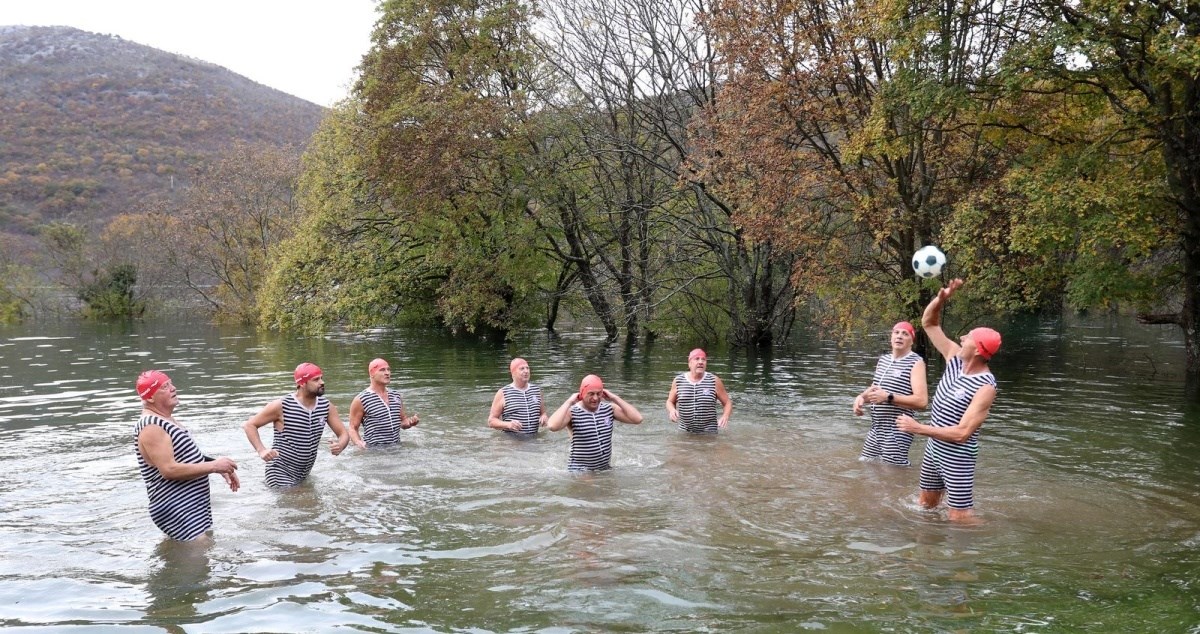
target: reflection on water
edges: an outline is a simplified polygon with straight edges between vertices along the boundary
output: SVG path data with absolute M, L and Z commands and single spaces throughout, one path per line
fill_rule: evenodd
M 0 612 L 0 625 L 53 630 L 128 625 L 187 632 L 324 631 L 336 628 L 370 631 L 945 631 L 1188 630 L 1198 623 L 1200 409 L 1186 401 L 1175 334 L 1105 322 L 1068 325 L 1031 322 L 1010 327 L 995 365 L 1001 395 L 983 432 L 977 495 L 982 526 L 961 528 L 916 505 L 916 472 L 856 460 L 867 423 L 850 413 L 851 399 L 869 380 L 885 334 L 863 351 L 805 339 L 776 354 L 710 351 L 710 367 L 722 376 L 736 404 L 730 430 L 716 437 L 681 435 L 667 419 L 663 405 L 672 375 L 684 370 L 688 343 L 613 349 L 588 332 L 555 339 L 534 333 L 516 343 L 459 341 L 424 332 L 378 332 L 298 338 L 218 328 L 152 324 L 43 326 L 0 329 Z M 400 448 L 320 454 L 309 482 L 289 491 L 271 491 L 239 425 L 269 400 L 289 392 L 292 367 L 306 359 L 324 367 L 330 400 L 344 410 L 367 381 L 365 363 L 378 355 L 391 361 L 394 382 L 423 423 L 403 433 Z M 215 537 L 208 545 L 170 543 L 150 523 L 132 449 L 136 374 L 151 365 L 169 371 L 181 394 L 178 415 L 207 453 L 237 459 L 243 487 L 236 495 L 213 478 Z M 611 472 L 582 477 L 566 473 L 568 435 L 546 433 L 523 443 L 486 429 L 486 413 L 513 354 L 526 357 L 550 404 L 559 403 L 591 371 L 646 414 L 646 423 L 616 428 Z

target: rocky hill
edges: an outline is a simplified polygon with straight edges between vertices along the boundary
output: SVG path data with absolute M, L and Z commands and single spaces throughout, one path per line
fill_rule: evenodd
M 325 111 L 322 107 L 252 81 L 214 64 L 162 51 L 110 36 L 64 27 L 0 26 L 0 232 L 26 234 L 45 222 L 60 220 L 96 227 L 115 214 L 134 210 L 148 201 L 169 197 L 183 186 L 194 168 L 238 140 L 301 149 L 316 129 Z

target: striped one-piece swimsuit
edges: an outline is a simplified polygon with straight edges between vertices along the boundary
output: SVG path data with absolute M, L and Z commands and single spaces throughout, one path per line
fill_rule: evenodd
M 868 460 L 878 459 L 888 463 L 903 466 L 910 466 L 909 451 L 914 438 L 912 434 L 899 431 L 896 426 L 896 418 L 902 414 L 914 416 L 913 410 L 892 404 L 882 403 L 871 405 L 871 418 L 872 424 L 862 448 L 860 458 Z M 872 383 L 895 395 L 912 395 L 911 373 L 914 366 L 922 358 L 917 353 L 910 351 L 898 360 L 890 353 L 884 354 L 879 359 Z
M 145 483 L 149 500 L 149 510 L 152 521 L 173 540 L 190 540 L 198 537 L 212 528 L 212 519 L 209 484 L 207 475 L 188 480 L 169 480 L 163 477 L 158 469 L 146 462 L 138 446 L 137 438 L 143 429 L 150 425 L 159 426 L 167 433 L 171 441 L 174 460 L 179 463 L 191 464 L 205 462 L 213 460 L 202 453 L 187 430 L 166 419 L 148 414 L 140 417 L 135 426 L 134 441 L 140 473 Z
M 373 390 L 367 388 L 358 395 L 363 408 L 363 417 L 361 423 L 363 441 L 369 446 L 381 446 L 393 444 L 400 442 L 400 432 L 402 424 L 401 415 L 403 402 L 400 392 L 392 389 L 386 389 L 387 403 Z
M 706 434 L 718 434 L 718 418 L 717 407 L 719 402 L 716 396 L 716 376 L 706 371 L 700 381 L 692 382 L 686 373 L 677 375 L 674 381 L 676 389 L 676 407 L 678 414 L 678 429 L 691 433 Z
M 308 476 L 314 464 L 318 451 L 320 438 L 327 423 L 329 401 L 324 397 L 317 397 L 316 405 L 311 411 L 304 407 L 291 393 L 282 399 L 283 419 L 284 425 L 282 430 L 276 429 L 272 446 L 278 453 L 278 457 L 266 464 L 266 481 L 269 487 L 285 487 L 296 486 Z
M 571 433 L 568 471 L 594 471 L 610 469 L 610 463 L 614 422 L 613 409 L 611 404 L 602 401 L 595 412 L 589 411 L 579 403 L 572 405 L 570 427 Z
M 922 490 L 937 491 L 946 490 L 948 507 L 955 509 L 968 509 L 973 507 L 974 478 L 978 453 L 978 428 L 965 443 L 956 443 L 930 438 L 927 443 L 921 467 L 919 485 Z M 990 371 L 967 376 L 963 371 L 963 361 L 956 356 L 950 358 L 935 393 L 931 407 L 931 424 L 936 427 L 949 427 L 959 424 L 978 390 L 985 385 L 996 386 L 996 379 Z
M 539 430 L 542 407 L 542 396 L 540 387 L 530 384 L 524 390 L 517 388 L 513 383 L 503 387 L 504 405 L 501 420 L 506 421 L 517 420 L 521 422 L 522 427 L 520 431 L 503 430 L 507 433 L 516 436 L 532 436 L 537 434 Z

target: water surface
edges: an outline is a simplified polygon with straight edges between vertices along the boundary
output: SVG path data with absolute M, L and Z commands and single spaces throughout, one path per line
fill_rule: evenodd
M 916 506 L 917 471 L 857 461 L 868 422 L 850 414 L 852 397 L 869 382 L 876 356 L 886 349 L 885 332 L 859 349 L 802 337 L 788 351 L 764 356 L 710 349 L 710 370 L 722 376 L 736 405 L 731 429 L 718 437 L 688 437 L 673 430 L 663 407 L 672 375 L 685 369 L 689 341 L 632 349 L 606 347 L 594 332 L 552 338 L 533 332 L 512 343 L 456 340 L 425 331 L 390 331 L 297 338 L 195 325 L 42 325 L 0 328 L 0 624 L 32 631 L 261 632 L 622 632 L 1127 631 L 1200 632 L 1200 413 L 1185 400 L 1177 333 L 1108 322 L 1012 325 L 995 364 L 1001 394 L 983 430 L 976 498 L 983 525 L 959 528 Z M 331 400 L 343 414 L 367 381 L 366 364 L 378 355 L 391 361 L 393 382 L 422 421 L 394 450 L 321 453 L 309 482 L 291 491 L 271 492 L 240 425 L 266 402 L 290 391 L 291 368 L 305 359 L 323 366 Z M 216 535 L 207 548 L 170 542 L 150 523 L 132 446 L 132 430 L 139 408 L 132 381 L 149 366 L 169 371 L 181 394 L 178 416 L 209 455 L 227 455 L 239 462 L 243 489 L 234 494 L 212 477 Z M 647 416 L 642 426 L 617 426 L 612 471 L 583 478 L 566 473 L 566 432 L 517 442 L 485 427 L 488 408 L 514 354 L 527 358 L 552 410 L 592 371 Z

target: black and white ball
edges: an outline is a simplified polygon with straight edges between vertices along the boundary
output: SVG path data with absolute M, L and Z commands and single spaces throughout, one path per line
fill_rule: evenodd
M 937 247 L 932 245 L 928 245 L 923 247 L 914 253 L 912 261 L 912 266 L 916 275 L 921 278 L 931 278 L 940 275 L 946 263 L 946 255 Z

